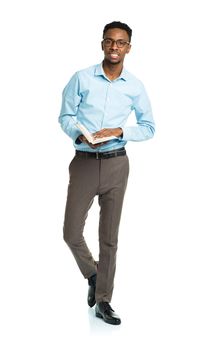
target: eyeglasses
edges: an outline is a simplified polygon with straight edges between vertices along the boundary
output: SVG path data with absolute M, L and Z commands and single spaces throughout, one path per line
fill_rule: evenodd
M 103 42 L 105 46 L 106 47 L 110 47 L 110 46 L 114 44 L 112 43 L 116 43 L 117 47 L 119 48 L 123 48 L 126 44 L 130 44 L 130 42 L 124 41 L 120 39 L 116 40 L 111 39 L 109 38 L 105 38 L 104 40 L 103 38 Z

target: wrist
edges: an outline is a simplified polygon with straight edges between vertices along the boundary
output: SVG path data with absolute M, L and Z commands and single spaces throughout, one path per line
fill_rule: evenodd
M 123 130 L 120 126 L 118 129 L 119 133 L 118 131 L 118 136 L 116 137 L 122 138 L 123 136 Z
M 81 144 L 82 142 L 80 137 L 81 137 L 81 134 L 80 136 L 79 135 L 75 141 L 76 144 Z

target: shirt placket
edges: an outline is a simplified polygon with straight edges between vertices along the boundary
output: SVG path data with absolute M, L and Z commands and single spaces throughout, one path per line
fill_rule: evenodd
M 106 119 L 108 115 L 109 109 L 110 95 L 110 91 L 112 87 L 112 82 L 108 81 L 107 84 L 106 97 L 105 95 L 104 110 L 103 117 L 101 123 L 101 130 L 104 126 L 106 121 Z

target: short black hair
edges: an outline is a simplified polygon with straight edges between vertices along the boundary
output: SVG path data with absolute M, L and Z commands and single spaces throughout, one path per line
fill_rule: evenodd
M 114 21 L 110 23 L 105 25 L 103 32 L 103 38 L 104 38 L 106 31 L 110 29 L 117 28 L 121 29 L 126 31 L 129 37 L 129 41 L 131 41 L 132 31 L 132 29 L 126 24 L 119 21 Z

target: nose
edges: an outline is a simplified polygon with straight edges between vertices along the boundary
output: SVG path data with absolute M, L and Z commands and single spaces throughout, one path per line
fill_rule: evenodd
M 116 49 L 118 48 L 117 45 L 116 41 L 113 40 L 111 46 L 111 48 Z

